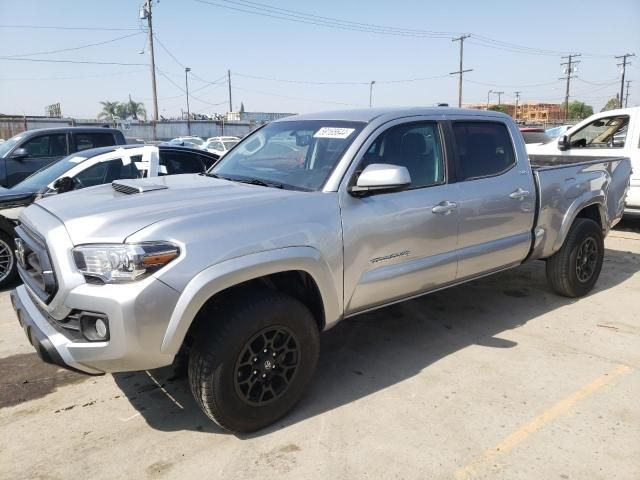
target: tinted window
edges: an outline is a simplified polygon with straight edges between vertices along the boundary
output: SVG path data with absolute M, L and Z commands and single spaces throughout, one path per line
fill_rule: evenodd
M 110 133 L 78 133 L 80 134 L 75 134 L 76 146 L 77 151 L 93 148 L 115 145 L 114 135 Z
M 53 134 L 51 135 L 46 135 L 38 136 L 27 141 L 22 147 L 26 149 L 30 157 L 42 157 L 63 156 L 67 155 L 66 134 Z
M 161 151 L 159 164 L 166 167 L 166 173 L 160 173 L 160 175 L 167 174 L 167 175 L 191 173 L 200 173 L 204 171 L 204 167 L 198 155 L 185 152 L 175 152 Z
M 544 132 L 522 132 L 523 137 L 526 144 L 541 143 L 547 143 L 553 139 Z
M 466 180 L 500 174 L 515 164 L 515 155 L 511 139 L 508 130 L 504 124 L 492 122 L 454 122 L 453 127 L 458 158 L 459 174 L 461 180 Z
M 629 119 L 627 115 L 597 119 L 590 123 L 571 136 L 570 143 L 573 148 L 620 148 L 624 147 Z
M 429 123 L 415 123 L 407 125 L 402 125 L 390 128 L 379 136 L 370 147 L 363 159 L 362 169 L 368 165 L 377 163 L 392 164 L 406 167 L 411 177 L 411 188 L 417 188 L 443 183 L 445 170 L 441 145 L 437 124 L 429 121 Z
M 87 187 L 109 183 L 115 180 L 122 179 L 131 179 L 138 178 L 139 174 L 134 162 L 123 163 L 122 159 L 114 159 L 112 160 L 97 163 L 91 166 L 79 173 L 73 177 L 79 182 L 81 187 Z

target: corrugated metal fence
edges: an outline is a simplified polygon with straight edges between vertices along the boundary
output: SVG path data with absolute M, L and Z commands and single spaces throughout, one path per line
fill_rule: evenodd
M 0 138 L 7 139 L 23 131 L 41 128 L 47 128 L 69 126 L 114 126 L 112 123 L 98 120 L 61 118 L 31 117 L 0 117 Z M 228 135 L 242 137 L 257 127 L 256 124 L 241 122 L 228 123 L 220 121 L 194 120 L 191 123 L 191 135 L 207 138 L 215 136 Z M 165 140 L 188 135 L 188 128 L 187 121 L 164 121 L 156 123 L 156 134 L 158 140 Z M 138 138 L 148 140 L 153 139 L 153 126 L 150 122 L 130 123 L 117 124 L 127 138 Z

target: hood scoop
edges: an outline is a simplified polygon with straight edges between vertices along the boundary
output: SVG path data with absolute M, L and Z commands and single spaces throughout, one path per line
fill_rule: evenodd
M 136 194 L 140 194 L 148 192 L 167 189 L 168 187 L 164 185 L 149 183 L 142 183 L 138 181 L 133 181 L 119 180 L 112 182 L 112 188 L 116 191 L 125 194 L 129 195 Z

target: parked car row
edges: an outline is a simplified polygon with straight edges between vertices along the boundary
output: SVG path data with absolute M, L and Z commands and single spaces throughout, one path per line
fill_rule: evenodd
M 631 168 L 629 157 L 590 158 L 556 153 L 529 155 L 522 135 L 512 118 L 498 112 L 438 108 L 370 109 L 294 116 L 272 122 L 246 137 L 204 174 L 138 178 L 140 171 L 154 172 L 153 160 L 145 161 L 145 152 L 123 149 L 106 153 L 114 167 L 69 185 L 98 184 L 124 175 L 108 184 L 43 198 L 21 212 L 15 232 L 17 270 L 24 283 L 11 293 L 12 304 L 31 343 L 45 361 L 89 374 L 151 369 L 186 361 L 190 387 L 198 406 L 212 420 L 230 431 L 250 432 L 275 422 L 292 409 L 307 387 L 319 362 L 320 333 L 349 317 L 544 258 L 548 282 L 554 293 L 577 298 L 593 290 L 603 265 L 605 235 L 622 217 Z M 625 121 L 630 129 L 618 153 L 625 153 L 628 140 L 638 147 L 638 127 L 629 121 L 637 114 L 627 110 L 569 131 L 560 143 L 567 149 L 587 149 L 595 143 L 615 144 Z M 62 188 L 62 178 L 46 177 L 46 189 Z M 162 173 L 163 147 L 159 147 L 158 175 Z M 61 174 L 70 178 L 74 167 Z
M 0 289 L 10 283 L 17 274 L 14 237 L 20 214 L 24 208 L 39 199 L 58 194 L 117 181 L 187 173 L 203 173 L 215 164 L 219 156 L 202 150 L 165 145 L 157 146 L 119 145 L 84 150 L 66 157 L 38 171 L 9 189 L 0 189 Z

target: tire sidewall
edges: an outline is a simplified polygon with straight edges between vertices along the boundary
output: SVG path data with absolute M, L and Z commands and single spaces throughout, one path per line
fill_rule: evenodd
M 282 296 L 276 301 L 266 302 L 264 309 L 258 304 L 254 310 L 255 314 L 238 319 L 224 346 L 215 356 L 216 367 L 209 379 L 212 383 L 220 424 L 231 427 L 234 431 L 245 432 L 256 430 L 272 423 L 283 416 L 296 404 L 312 377 L 318 361 L 318 331 L 312 316 L 306 307 L 294 299 Z M 286 392 L 273 401 L 263 406 L 253 406 L 246 403 L 238 394 L 235 387 L 236 361 L 248 341 L 259 332 L 272 326 L 284 326 L 291 330 L 295 336 L 300 350 L 300 359 L 298 368 Z
M 4 288 L 12 282 L 13 282 L 17 275 L 17 271 L 15 253 L 15 246 L 14 241 L 10 238 L 4 232 L 0 232 L 0 241 L 8 246 L 9 252 L 11 256 L 11 268 L 7 276 L 0 279 L 0 288 Z
M 598 280 L 602 268 L 604 256 L 604 239 L 601 230 L 595 222 L 591 221 L 585 221 L 579 225 L 571 239 L 572 243 L 569 257 L 568 274 L 572 288 L 577 296 L 582 296 L 592 290 Z M 584 241 L 591 237 L 595 242 L 597 249 L 597 259 L 593 274 L 589 280 L 585 282 L 579 280 L 576 269 L 578 252 Z

